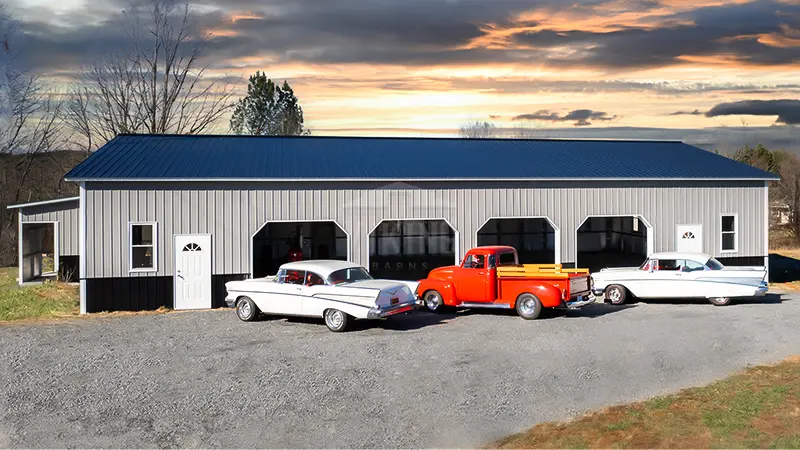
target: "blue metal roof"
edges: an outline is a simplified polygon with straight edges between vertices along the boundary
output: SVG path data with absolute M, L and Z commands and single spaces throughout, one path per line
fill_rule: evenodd
M 203 135 L 185 136 L 167 135 L 119 135 L 68 173 L 65 178 L 72 181 L 104 180 L 420 180 L 500 179 L 527 180 L 630 179 L 664 180 L 673 179 L 751 180 L 777 179 L 775 175 L 680 142 L 646 141 L 405 138 L 219 136 Z

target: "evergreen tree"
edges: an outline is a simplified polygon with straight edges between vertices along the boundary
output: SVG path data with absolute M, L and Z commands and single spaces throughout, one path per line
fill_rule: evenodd
M 260 135 L 303 135 L 310 134 L 304 128 L 303 113 L 298 100 L 288 82 L 284 81 L 283 86 L 279 86 L 259 71 L 249 78 L 247 95 L 237 102 L 230 123 L 231 131 L 237 134 Z

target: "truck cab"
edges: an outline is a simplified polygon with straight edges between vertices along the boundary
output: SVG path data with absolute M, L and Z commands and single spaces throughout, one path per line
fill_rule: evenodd
M 420 281 L 418 293 L 426 308 L 435 312 L 447 307 L 516 309 L 521 317 L 531 319 L 538 317 L 543 308 L 579 308 L 593 302 L 594 298 L 591 294 L 591 280 L 587 269 L 564 269 L 558 264 L 534 265 L 520 265 L 516 249 L 508 246 L 485 246 L 471 249 L 457 266 L 442 267 L 432 270 L 426 279 Z

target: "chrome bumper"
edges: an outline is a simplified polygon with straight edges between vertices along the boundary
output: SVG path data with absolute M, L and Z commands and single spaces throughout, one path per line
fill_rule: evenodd
M 373 308 L 368 311 L 367 318 L 370 319 L 377 319 L 399 314 L 413 311 L 417 306 L 422 303 L 418 300 L 413 300 L 411 301 L 399 304 L 386 308 Z
M 769 287 L 768 289 L 768 285 L 766 282 L 762 282 L 759 286 L 756 291 L 755 296 L 763 296 L 767 294 Z
M 603 289 L 592 289 L 592 294 L 599 297 L 604 295 L 605 291 L 604 287 Z
M 590 304 L 595 303 L 595 296 L 577 296 L 575 299 L 565 303 L 564 307 L 571 310 L 579 309 Z
M 235 298 L 230 298 L 226 297 L 225 299 L 225 303 L 227 307 L 234 307 L 235 305 Z

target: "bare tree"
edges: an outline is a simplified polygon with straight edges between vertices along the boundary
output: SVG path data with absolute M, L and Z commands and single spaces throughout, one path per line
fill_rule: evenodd
M 472 139 L 481 139 L 497 137 L 497 130 L 494 124 L 487 121 L 471 120 L 460 127 L 460 134 L 463 138 Z
M 65 118 L 71 129 L 80 135 L 87 150 L 96 148 L 120 133 L 183 134 L 197 134 L 209 130 L 229 109 L 234 85 L 225 78 L 213 79 L 207 75 L 208 65 L 203 65 L 200 60 L 210 37 L 196 25 L 188 0 L 150 0 L 145 11 L 133 6 L 119 17 L 122 26 L 127 31 L 130 47 L 116 49 L 86 68 L 83 75 L 71 90 L 71 99 L 65 111 Z
M 778 151 L 776 155 L 778 170 L 781 180 L 776 183 L 771 183 L 770 197 L 773 197 L 773 191 L 775 191 L 775 196 L 781 201 L 789 205 L 790 210 L 789 221 L 789 226 L 796 240 L 800 240 L 800 158 L 797 154 L 785 151 Z
M 514 128 L 510 129 L 510 136 L 514 139 L 531 139 L 544 138 L 543 125 L 538 122 L 523 121 L 518 123 Z
M 49 93 L 47 88 L 36 75 L 18 64 L 15 55 L 13 22 L 0 5 L 0 35 L 3 39 L 0 51 L 0 167 L 3 171 L 2 184 L 0 188 L 0 208 L 3 218 L 0 230 L 0 259 L 7 264 L 6 249 L 14 247 L 16 215 L 6 210 L 5 206 L 27 200 L 37 189 L 37 180 L 32 179 L 40 163 L 44 160 L 43 155 L 57 148 L 65 137 L 63 127 L 59 117 L 62 104 L 55 94 Z

